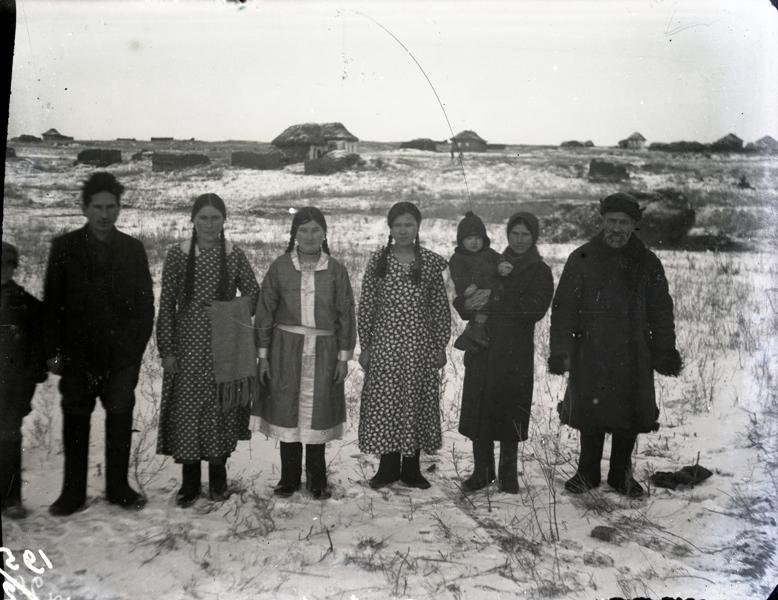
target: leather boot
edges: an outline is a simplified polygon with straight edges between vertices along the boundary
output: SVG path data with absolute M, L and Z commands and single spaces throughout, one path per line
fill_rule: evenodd
M 106 485 L 106 495 L 108 502 L 118 505 L 123 508 L 139 510 L 145 506 L 147 499 L 129 486 L 127 479 L 131 446 L 132 422 L 132 411 L 117 413 L 110 412 L 106 414 L 105 429 Z
M 473 473 L 462 483 L 462 487 L 465 492 L 471 492 L 479 490 L 489 485 L 495 478 L 494 453 L 494 442 L 491 440 L 472 439 L 474 463 Z
M 63 487 L 60 496 L 48 509 L 51 514 L 57 516 L 67 516 L 83 508 L 86 502 L 87 477 L 90 425 L 91 415 L 86 415 L 63 413 L 63 432 L 64 466 Z
M 421 475 L 419 458 L 421 450 L 417 449 L 413 455 L 402 457 L 401 475 L 400 480 L 408 486 L 420 489 L 428 489 L 431 484 Z
M 195 461 L 182 464 L 182 485 L 176 496 L 176 504 L 182 508 L 186 508 L 194 504 L 201 492 L 201 465 L 200 461 Z
M 12 519 L 21 519 L 27 517 L 27 510 L 22 506 L 21 495 L 21 434 L 17 439 L 5 439 L 0 442 L 0 506 L 3 514 Z
M 401 475 L 401 460 L 399 452 L 391 452 L 393 453 L 381 454 L 380 459 L 379 467 L 374 477 L 370 479 L 369 484 L 372 489 L 379 489 L 399 480 Z
M 209 484 L 209 498 L 213 501 L 223 501 L 227 499 L 230 494 L 227 486 L 226 457 L 216 460 L 210 460 L 208 464 Z
M 600 486 L 601 478 L 600 463 L 601 461 L 604 443 L 604 433 L 583 434 L 583 431 L 580 435 L 580 445 L 581 449 L 577 471 L 565 484 L 565 488 L 569 493 L 579 494 L 596 487 Z
M 512 440 L 507 441 L 500 441 L 500 454 L 498 471 L 499 485 L 500 490 L 506 493 L 513 494 L 518 494 L 519 488 L 517 470 L 518 441 Z
M 607 480 L 609 485 L 615 489 L 620 494 L 633 498 L 641 498 L 645 493 L 642 487 L 632 476 L 631 457 L 636 441 L 636 435 L 621 435 L 613 434 L 612 439 L 609 474 Z
M 281 468 L 281 479 L 275 487 L 274 494 L 280 497 L 289 497 L 300 488 L 300 484 L 302 471 L 302 444 L 299 442 L 288 443 L 284 442 L 280 442 Z
M 306 447 L 306 484 L 314 499 L 326 499 L 331 497 L 331 493 L 328 487 L 326 473 L 325 444 L 308 444 Z

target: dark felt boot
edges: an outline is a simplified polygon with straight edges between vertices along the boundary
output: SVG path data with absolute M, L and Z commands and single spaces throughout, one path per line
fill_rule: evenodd
M 429 481 L 425 479 L 421 473 L 419 459 L 421 451 L 417 449 L 413 455 L 402 457 L 401 476 L 400 478 L 403 483 L 411 487 L 421 489 L 428 489 L 430 485 Z
M 9 439 L 0 441 L 0 506 L 4 515 L 12 519 L 21 519 L 27 517 L 27 510 L 22 506 L 21 493 L 21 436 L 17 439 Z
M 632 477 L 631 457 L 636 441 L 636 435 L 617 435 L 613 434 L 612 439 L 609 474 L 607 480 L 609 485 L 619 493 L 632 498 L 639 498 L 643 496 L 645 492 L 641 485 Z
M 580 433 L 580 444 L 581 448 L 577 472 L 565 484 L 565 488 L 568 492 L 576 494 L 583 493 L 600 485 L 601 479 L 600 462 L 601 462 L 604 443 L 604 433 L 598 433 L 588 434 Z
M 281 478 L 274 489 L 274 495 L 281 497 L 290 497 L 295 491 L 299 490 L 300 486 L 302 471 L 302 444 L 299 442 L 288 443 L 284 442 L 280 442 L 281 468 Z
M 213 501 L 225 501 L 230 495 L 227 485 L 226 457 L 219 460 L 209 461 L 208 465 L 209 487 L 209 498 Z
M 325 444 L 308 444 L 306 447 L 306 484 L 307 488 L 311 493 L 314 499 L 321 500 L 332 497 L 328 486 L 326 474 Z
M 201 465 L 200 460 L 188 463 L 182 463 L 182 484 L 176 496 L 176 504 L 182 508 L 186 508 L 194 504 L 200 495 L 201 489 Z
M 132 489 L 129 485 L 127 479 L 131 446 L 132 422 L 132 412 L 124 412 L 120 413 L 107 413 L 105 424 L 106 485 L 106 497 L 109 502 L 127 509 L 140 510 L 146 505 L 146 498 Z
M 506 493 L 513 494 L 518 494 L 519 490 L 517 467 L 518 441 L 500 441 L 500 455 L 498 471 L 499 485 L 500 490 Z
M 64 465 L 63 488 L 59 497 L 48 509 L 51 514 L 57 516 L 68 516 L 83 508 L 86 502 L 87 477 L 90 425 L 90 415 L 83 415 L 63 413 L 63 433 Z
M 474 467 L 472 475 L 462 482 L 463 491 L 468 492 L 473 492 L 481 489 L 489 485 L 495 478 L 494 453 L 494 442 L 491 440 L 483 440 L 476 439 L 472 440 L 473 447 Z
M 399 452 L 394 452 L 380 455 L 380 461 L 378 470 L 374 476 L 369 482 L 370 487 L 374 489 L 379 489 L 399 480 L 401 475 L 401 458 Z

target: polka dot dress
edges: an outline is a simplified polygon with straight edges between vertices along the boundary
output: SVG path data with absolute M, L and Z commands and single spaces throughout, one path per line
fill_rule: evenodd
M 158 454 L 171 455 L 177 461 L 204 460 L 228 456 L 234 451 L 239 439 L 250 439 L 249 424 L 249 407 L 237 407 L 224 412 L 217 404 L 211 352 L 211 325 L 205 308 L 215 297 L 219 279 L 220 248 L 201 249 L 195 259 L 194 295 L 191 304 L 182 309 L 183 291 L 187 256 L 180 246 L 175 246 L 168 252 L 163 269 L 163 279 L 157 328 L 158 347 L 162 357 L 176 356 L 178 367 L 178 373 L 164 372 L 157 450 Z M 259 289 L 253 272 L 243 252 L 236 247 L 227 256 L 229 286 L 233 294 L 236 288 L 245 296 L 251 296 L 255 305 Z
M 386 278 L 380 280 L 374 272 L 380 252 L 372 257 L 365 273 L 359 306 L 358 329 L 362 350 L 370 349 L 370 362 L 362 390 L 358 438 L 360 450 L 367 453 L 381 454 L 393 452 L 412 454 L 419 448 L 429 453 L 437 450 L 441 444 L 439 401 L 439 371 L 435 364 L 439 353 L 444 350 L 450 335 L 450 313 L 445 287 L 441 273 L 446 267 L 445 259 L 422 248 L 422 280 L 417 284 L 411 279 L 410 266 L 400 263 L 392 254 L 388 257 Z

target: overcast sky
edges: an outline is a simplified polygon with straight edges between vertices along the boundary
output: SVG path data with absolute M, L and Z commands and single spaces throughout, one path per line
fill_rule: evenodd
M 637 129 L 651 141 L 694 140 L 710 142 L 732 131 L 749 142 L 766 134 L 778 137 L 778 13 L 767 0 L 557 0 L 494 2 L 308 2 L 248 0 L 244 6 L 219 0 L 142 1 L 17 0 L 18 19 L 8 135 L 39 134 L 51 127 L 80 139 L 164 136 L 212 140 L 241 139 L 269 141 L 291 123 L 311 121 L 342 121 L 359 139 L 395 141 L 418 137 L 446 138 L 450 135 L 444 114 L 424 76 L 408 54 L 375 20 L 404 42 L 427 73 L 447 111 L 453 130 L 473 129 L 490 142 L 555 144 L 568 139 L 592 139 L 597 145 L 613 144 Z

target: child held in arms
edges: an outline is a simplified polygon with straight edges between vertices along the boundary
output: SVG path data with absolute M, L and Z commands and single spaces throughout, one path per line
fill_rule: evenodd
M 506 276 L 513 270 L 513 265 L 491 247 L 484 224 L 480 218 L 469 210 L 457 226 L 457 246 L 449 262 L 449 268 L 457 296 L 470 297 L 479 290 L 484 290 L 488 293 L 489 301 L 483 308 L 478 310 L 469 321 L 464 331 L 453 344 L 459 350 L 476 352 L 489 346 L 489 339 L 485 325 L 487 321 L 489 310 L 499 299 L 502 289 L 501 276 Z
M 37 384 L 45 380 L 47 375 L 42 339 L 42 303 L 28 293 L 12 279 L 18 264 L 18 250 L 12 245 L 2 241 L 0 292 L 0 503 L 3 515 L 13 519 L 24 518 L 27 512 L 23 506 L 21 494 L 22 420 L 31 410 L 31 401 Z

